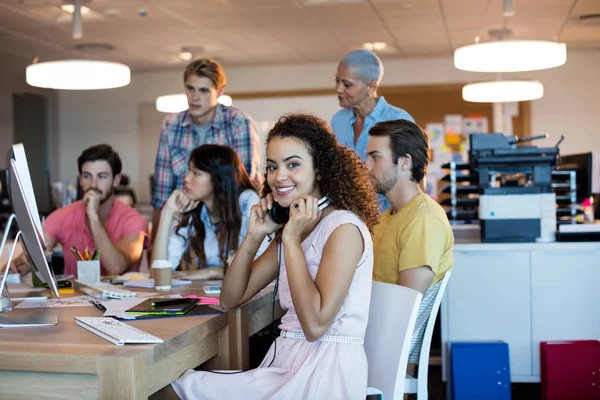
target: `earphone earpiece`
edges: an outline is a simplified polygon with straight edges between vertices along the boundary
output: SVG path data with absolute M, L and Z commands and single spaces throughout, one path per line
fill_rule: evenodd
M 283 207 L 279 205 L 279 204 L 275 202 L 272 207 L 269 211 L 269 215 L 270 217 L 273 221 L 274 222 L 278 224 L 285 224 L 289 219 L 289 212 L 290 214 L 289 208 Z
M 277 202 L 274 202 L 272 208 L 268 211 L 270 217 L 275 223 L 280 224 L 284 224 L 289 221 L 290 213 L 289 208 L 280 206 Z M 318 202 L 318 210 L 320 211 L 327 207 L 331 202 L 327 196 L 323 196 Z

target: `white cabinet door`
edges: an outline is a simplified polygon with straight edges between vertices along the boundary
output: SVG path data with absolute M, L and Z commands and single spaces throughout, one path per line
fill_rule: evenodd
M 600 340 L 600 250 L 547 250 L 543 251 L 532 251 L 532 311 L 533 367 L 534 375 L 540 376 L 540 342 L 552 340 Z
M 479 251 L 454 253 L 454 264 L 442 310 L 442 347 L 445 351 L 448 342 L 459 341 L 503 341 L 509 344 L 511 381 L 531 381 L 532 369 L 530 294 L 530 251 Z M 445 356 L 445 367 L 450 363 Z M 444 367 L 445 376 L 449 371 Z

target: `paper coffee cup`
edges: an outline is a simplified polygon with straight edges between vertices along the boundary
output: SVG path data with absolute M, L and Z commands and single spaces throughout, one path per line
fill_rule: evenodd
M 168 260 L 155 260 L 152 264 L 151 268 L 154 281 L 155 285 L 155 289 L 160 290 L 170 290 L 172 285 L 172 271 L 173 271 L 171 262 Z

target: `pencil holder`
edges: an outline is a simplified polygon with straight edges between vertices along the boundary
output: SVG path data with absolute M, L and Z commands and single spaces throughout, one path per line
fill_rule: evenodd
M 88 282 L 92 283 L 96 282 L 100 282 L 100 260 L 90 260 L 88 261 L 77 261 L 77 280 L 81 282 Z

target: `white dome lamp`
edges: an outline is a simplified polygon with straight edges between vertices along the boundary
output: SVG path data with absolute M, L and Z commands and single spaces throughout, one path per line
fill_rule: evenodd
M 567 58 L 566 44 L 552 41 L 536 40 L 524 40 L 518 39 L 502 40 L 512 32 L 508 28 L 489 30 L 490 35 L 498 39 L 494 41 L 481 43 L 478 36 L 475 43 L 457 48 L 454 53 L 454 64 L 457 69 L 474 72 L 520 72 L 547 69 L 565 65 Z
M 500 80 L 493 81 L 473 83 L 465 85 L 462 90 L 462 96 L 465 101 L 483 103 L 497 103 L 514 102 L 535 100 L 543 97 L 544 91 L 542 83 L 530 80 Z
M 43 88 L 69 90 L 88 90 L 107 89 L 121 87 L 128 85 L 131 79 L 130 68 L 123 64 L 112 62 L 76 59 L 36 63 L 29 65 L 26 69 L 26 80 L 29 85 Z
M 79 59 L 72 59 L 48 62 L 35 62 L 26 68 L 26 82 L 32 86 L 51 89 L 72 90 L 88 90 L 107 89 L 121 87 L 128 85 L 131 79 L 131 72 L 128 66 L 114 62 Z M 74 23 L 73 38 L 78 39 L 83 38 L 81 19 L 81 0 L 74 0 L 73 19 Z
M 186 95 L 184 94 L 174 94 L 170 95 L 159 96 L 156 100 L 156 108 L 159 112 L 170 113 L 178 113 L 186 110 L 189 108 Z M 217 102 L 223 105 L 228 106 L 232 106 L 232 100 L 231 96 L 225 95 L 221 95 L 217 100 Z

